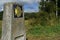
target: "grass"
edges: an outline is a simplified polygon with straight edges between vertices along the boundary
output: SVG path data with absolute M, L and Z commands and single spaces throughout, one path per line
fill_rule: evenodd
M 44 26 L 36 25 L 34 26 L 30 29 L 29 29 L 27 33 L 30 34 L 34 35 L 35 36 L 36 36 L 39 35 L 37 36 L 42 35 L 40 34 L 51 36 L 49 35 L 54 35 L 54 33 L 60 34 L 60 25 L 56 26 Z
M 30 29 L 28 29 L 28 31 L 27 31 L 27 37 L 28 37 L 28 40 L 37 40 L 38 39 L 38 40 L 41 39 L 41 40 L 57 40 L 60 39 L 60 25 L 55 25 L 55 26 L 41 26 L 41 25 L 35 25 L 31 27 Z M 48 37 L 50 37 L 48 38 Z M 31 39 L 32 38 L 32 39 Z M 53 38 L 54 38 L 54 39 Z M 56 39 L 55 38 L 56 38 Z
M 1 39 L 2 28 L 2 21 L 0 19 L 0 37 Z

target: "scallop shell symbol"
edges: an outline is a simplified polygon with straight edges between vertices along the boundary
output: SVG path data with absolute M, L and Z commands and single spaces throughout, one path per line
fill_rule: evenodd
M 18 6 L 15 8 L 15 15 L 18 17 L 20 17 L 22 12 L 21 8 Z

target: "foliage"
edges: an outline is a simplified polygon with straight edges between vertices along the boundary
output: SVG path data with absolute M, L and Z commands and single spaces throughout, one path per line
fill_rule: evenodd
M 2 20 L 3 14 L 3 12 L 0 12 L 0 20 Z
M 52 26 L 58 23 L 57 20 L 58 22 L 58 18 L 56 16 L 56 1 L 54 0 L 55 1 L 52 0 L 49 2 L 42 0 L 42 2 L 40 2 L 40 6 L 42 6 L 38 8 L 40 8 L 39 12 L 34 14 L 34 13 L 27 14 L 29 13 L 25 14 L 25 19 L 30 20 L 29 23 L 30 21 L 30 25 L 34 25 L 39 24 L 43 26 L 49 25 Z

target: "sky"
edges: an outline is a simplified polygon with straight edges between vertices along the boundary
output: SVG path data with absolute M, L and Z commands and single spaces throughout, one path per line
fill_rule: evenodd
M 3 5 L 8 2 L 15 2 L 20 3 L 20 2 L 24 4 L 23 7 L 24 12 L 38 12 L 39 10 L 39 4 L 40 0 L 17 0 L 19 1 L 15 0 L 14 1 L 12 0 L 0 0 L 0 11 L 3 11 Z
M 24 12 L 38 12 L 39 10 L 39 4 L 38 3 L 34 3 L 30 4 L 26 3 L 23 7 L 24 8 Z

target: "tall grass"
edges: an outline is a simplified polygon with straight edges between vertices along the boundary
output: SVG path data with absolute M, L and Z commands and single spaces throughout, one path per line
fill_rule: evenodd
M 58 34 L 60 34 L 60 25 L 50 26 L 45 26 L 37 25 L 33 25 L 35 26 L 31 26 L 33 27 L 31 28 L 27 31 L 27 35 L 28 34 L 35 36 L 45 35 L 46 36 L 54 36 Z
M 0 19 L 0 37 L 1 39 L 2 28 L 2 21 Z

